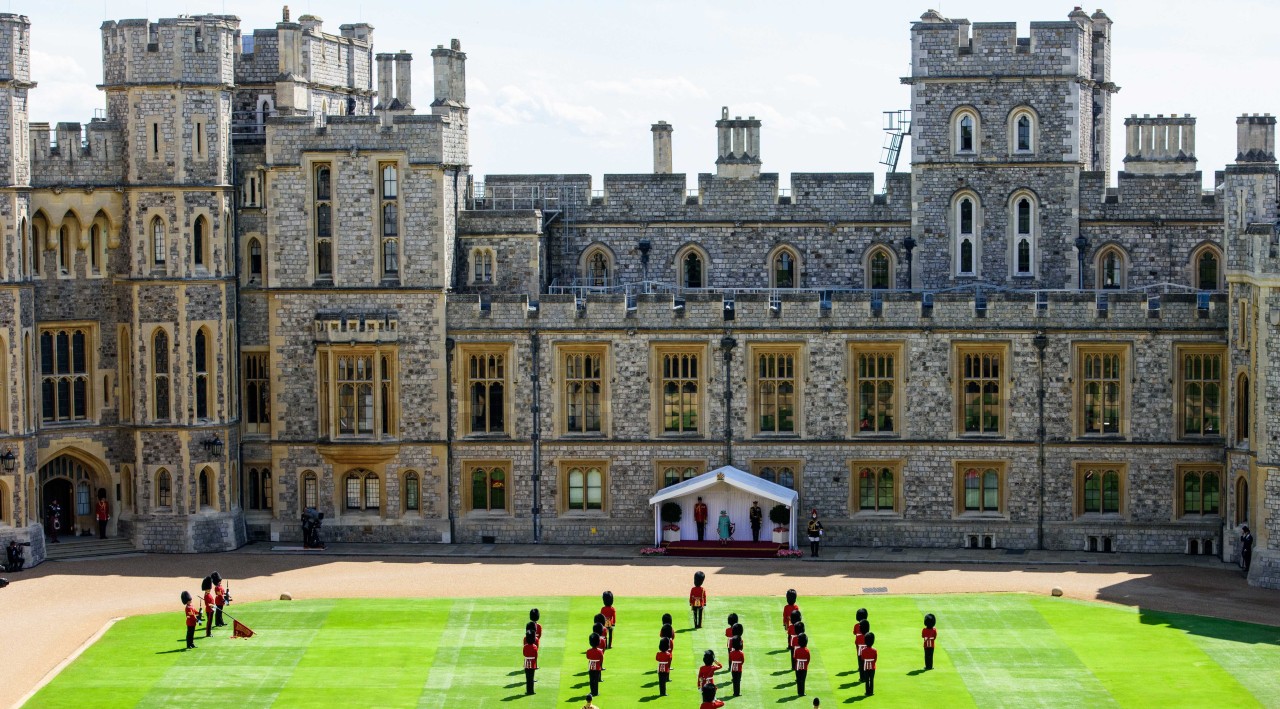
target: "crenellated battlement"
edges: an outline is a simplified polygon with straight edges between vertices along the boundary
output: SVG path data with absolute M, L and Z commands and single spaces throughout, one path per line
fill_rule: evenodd
M 122 128 L 118 123 L 101 120 L 95 120 L 86 125 L 75 122 L 59 122 L 51 132 L 49 123 L 32 123 L 29 127 L 29 135 L 33 186 L 114 184 L 120 180 L 124 164 L 124 144 Z
M 25 83 L 30 81 L 30 57 L 29 44 L 30 22 L 27 16 L 10 13 L 0 13 L 0 82 L 12 81 Z
M 103 87 L 108 89 L 120 87 L 180 83 L 188 85 L 230 85 L 234 83 L 236 58 L 240 52 L 239 17 L 225 15 L 201 15 L 192 17 L 164 18 L 152 23 L 145 19 L 131 19 L 105 22 L 101 28 L 103 39 Z
M 1016 23 L 1004 22 L 971 23 L 968 19 L 949 19 L 930 9 L 912 27 L 912 78 L 924 78 L 1002 75 L 1008 76 L 1057 75 L 1092 77 L 1092 21 L 1087 14 L 1073 11 L 1071 20 L 1054 22 L 1031 22 L 1029 37 L 1018 37 Z
M 386 150 L 400 152 L 408 151 L 408 163 L 413 164 L 465 164 L 465 126 L 458 126 L 445 115 L 393 115 L 389 124 L 384 124 L 381 118 L 373 115 L 353 116 L 328 116 L 325 125 L 318 127 L 310 116 L 277 117 L 266 120 L 266 163 L 273 165 L 300 165 L 305 151 L 329 150 L 350 151 L 356 146 L 363 151 Z

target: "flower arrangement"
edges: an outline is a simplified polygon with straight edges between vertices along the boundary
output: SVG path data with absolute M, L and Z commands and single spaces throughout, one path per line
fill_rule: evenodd
M 803 557 L 803 551 L 796 549 L 779 549 L 777 553 L 777 558 L 799 558 Z
M 643 556 L 661 556 L 666 554 L 666 549 L 662 547 L 652 547 L 650 548 L 645 548 L 641 549 L 640 554 Z
M 678 532 L 680 529 L 679 525 L 675 524 L 667 524 L 662 527 L 663 531 L 671 531 Z

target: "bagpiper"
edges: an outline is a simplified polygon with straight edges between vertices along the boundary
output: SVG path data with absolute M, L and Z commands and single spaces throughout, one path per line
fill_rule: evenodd
M 607 637 L 607 647 L 611 649 L 614 630 L 616 623 L 616 610 L 614 607 L 614 596 L 612 592 L 605 590 L 602 595 L 603 606 L 600 612 L 605 618 L 605 625 Z
M 707 604 L 707 595 L 703 585 L 705 578 L 705 574 L 701 570 L 694 573 L 694 585 L 691 589 L 689 595 L 689 602 L 693 618 L 693 624 L 695 629 L 700 629 L 702 625 L 703 610 Z

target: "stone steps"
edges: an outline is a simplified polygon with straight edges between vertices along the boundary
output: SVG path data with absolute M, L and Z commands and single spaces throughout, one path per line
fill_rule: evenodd
M 68 539 L 56 544 L 50 543 L 46 544 L 46 561 L 54 561 L 91 558 L 138 553 L 131 540 L 124 538 L 110 538 L 105 540 L 87 539 Z

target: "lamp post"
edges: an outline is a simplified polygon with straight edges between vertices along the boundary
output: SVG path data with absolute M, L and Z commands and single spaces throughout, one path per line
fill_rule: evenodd
M 213 458 L 221 458 L 224 448 L 224 443 L 216 433 L 211 438 L 204 440 L 202 444 Z
M 17 457 L 13 452 L 11 448 L 6 448 L 3 454 L 0 454 L 0 467 L 7 473 L 13 473 L 16 469 L 17 461 Z
M 903 245 L 906 255 L 908 283 L 908 289 L 913 289 L 913 251 L 917 244 L 914 238 L 909 233 L 904 240 Z
M 1088 239 L 1082 234 L 1075 239 L 1075 246 L 1078 252 L 1077 256 L 1078 260 L 1078 290 L 1084 290 L 1085 286 L 1085 255 L 1089 245 Z

